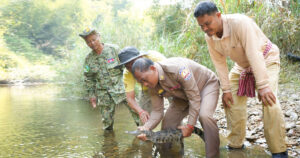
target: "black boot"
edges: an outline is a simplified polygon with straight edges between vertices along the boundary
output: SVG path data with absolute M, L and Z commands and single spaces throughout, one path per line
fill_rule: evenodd
M 114 130 L 113 129 L 113 125 L 110 126 L 106 128 L 105 129 L 105 130 L 110 131 Z
M 277 153 L 272 153 L 272 158 L 288 158 L 288 153 L 286 150 L 285 152 Z
M 229 150 L 240 150 L 245 148 L 245 147 L 244 143 L 241 147 L 237 148 L 232 147 L 228 145 L 226 145 L 226 149 Z
M 135 122 L 137 126 L 138 127 L 139 127 L 139 123 L 137 122 Z

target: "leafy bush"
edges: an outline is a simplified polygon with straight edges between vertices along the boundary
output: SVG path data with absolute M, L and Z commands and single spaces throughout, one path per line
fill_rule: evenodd
M 40 51 L 47 54 L 51 54 L 56 55 L 56 48 L 60 46 L 66 46 L 68 39 L 71 35 L 73 30 L 72 26 L 77 25 L 76 23 L 80 23 L 80 10 L 78 9 L 79 5 L 78 5 L 77 1 L 63 5 L 54 9 L 49 6 L 55 5 L 55 2 L 49 0 L 45 1 L 31 0 L 27 1 L 19 0 L 11 2 L 3 8 L 1 17 L 4 22 L 1 27 L 5 29 L 4 38 L 10 49 L 16 52 L 30 52 L 34 53 Z

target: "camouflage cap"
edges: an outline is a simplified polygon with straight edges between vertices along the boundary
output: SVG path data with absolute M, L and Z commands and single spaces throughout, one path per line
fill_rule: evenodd
M 83 38 L 84 38 L 91 34 L 92 33 L 98 33 L 95 29 L 88 27 L 83 31 L 83 32 L 78 35 Z

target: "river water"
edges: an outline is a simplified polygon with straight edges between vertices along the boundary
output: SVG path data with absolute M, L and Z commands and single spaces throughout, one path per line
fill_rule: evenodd
M 101 117 L 98 109 L 92 109 L 87 101 L 63 98 L 57 95 L 60 91 L 59 87 L 51 85 L 39 85 L 37 86 L 4 86 L 0 87 L 0 157 L 101 157 L 122 157 L 126 158 L 137 157 L 148 158 L 153 156 L 152 142 L 141 142 L 133 136 L 127 134 L 123 131 L 129 131 L 136 130 L 136 126 L 133 121 L 126 107 L 120 107 L 116 108 L 114 132 L 104 132 L 101 127 Z M 192 135 L 191 137 L 184 139 L 184 155 L 177 154 L 177 151 L 167 151 L 171 153 L 165 153 L 166 157 L 205 157 L 204 143 L 197 135 Z M 221 157 L 236 158 L 252 158 L 256 157 L 263 158 L 271 157 L 260 148 L 256 147 L 248 148 L 244 150 L 228 152 L 225 148 L 226 142 L 222 137 L 221 150 Z

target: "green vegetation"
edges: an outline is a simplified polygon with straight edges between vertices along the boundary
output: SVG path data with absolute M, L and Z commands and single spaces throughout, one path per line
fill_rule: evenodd
M 85 95 L 83 84 L 83 62 L 85 57 L 90 50 L 78 35 L 86 26 L 93 26 L 99 30 L 103 42 L 117 44 L 122 48 L 129 45 L 135 46 L 142 50 L 157 50 L 168 57 L 175 56 L 188 57 L 214 70 L 214 67 L 210 59 L 204 38 L 204 34 L 198 26 L 193 14 L 194 9 L 198 1 L 182 2 L 167 5 L 161 4 L 159 0 L 153 0 L 152 6 L 137 5 L 129 0 L 104 0 L 100 1 L 88 0 L 76 0 L 72 1 L 66 0 L 57 1 L 53 0 L 46 0 L 42 1 L 36 0 L 17 0 L 13 1 L 3 0 L 0 4 L 0 52 L 0 81 L 15 81 L 19 80 L 57 82 L 64 82 L 68 90 L 64 93 L 79 96 Z M 278 4 L 259 1 L 250 2 L 237 0 L 215 0 L 221 12 L 226 14 L 235 13 L 243 13 L 253 18 L 263 30 L 268 37 L 280 48 L 282 69 L 280 77 L 280 83 L 293 83 L 300 86 L 300 64 L 286 60 L 286 52 L 292 52 L 300 57 L 300 33 L 299 29 L 300 21 L 299 0 L 290 0 L 288 5 L 282 6 Z

